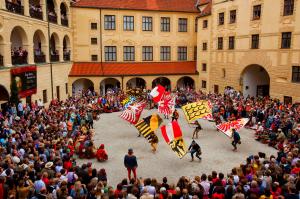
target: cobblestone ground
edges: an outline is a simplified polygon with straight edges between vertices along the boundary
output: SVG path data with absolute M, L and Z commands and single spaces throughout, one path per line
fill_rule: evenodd
M 102 114 L 100 120 L 95 123 L 95 135 L 94 140 L 97 147 L 102 143 L 104 143 L 110 159 L 105 163 L 99 162 L 95 159 L 91 160 L 81 159 L 76 160 L 80 164 L 92 161 L 94 166 L 98 169 L 105 168 L 108 176 L 109 184 L 115 187 L 118 182 L 127 177 L 127 172 L 123 164 L 123 160 L 124 156 L 127 152 L 128 148 L 133 148 L 134 152 L 137 157 L 139 166 L 137 171 L 138 177 L 155 177 L 161 181 L 162 177 L 167 176 L 170 183 L 176 183 L 180 176 L 194 177 L 203 173 L 210 173 L 214 170 L 218 172 L 223 172 L 225 175 L 230 172 L 233 167 L 245 162 L 246 157 L 252 154 L 256 154 L 261 151 L 266 153 L 267 155 L 276 154 L 276 150 L 254 140 L 254 132 L 243 128 L 240 132 L 242 144 L 238 146 L 238 152 L 233 152 L 229 138 L 216 130 L 214 123 L 206 121 L 200 121 L 203 129 L 200 133 L 199 139 L 196 140 L 200 145 L 202 149 L 202 162 L 197 161 L 191 162 L 190 154 L 187 154 L 183 159 L 179 159 L 171 150 L 162 138 L 160 130 L 155 131 L 159 138 L 158 151 L 153 155 L 150 146 L 143 137 L 137 137 L 138 133 L 137 129 L 119 117 L 120 113 L 112 113 L 110 114 Z M 194 128 L 189 126 L 184 117 L 182 111 L 179 111 L 180 115 L 179 122 L 183 132 L 185 141 L 187 146 L 191 143 L 191 139 Z M 157 110 L 145 110 L 141 117 L 146 117 Z M 165 124 L 169 120 L 164 120 Z

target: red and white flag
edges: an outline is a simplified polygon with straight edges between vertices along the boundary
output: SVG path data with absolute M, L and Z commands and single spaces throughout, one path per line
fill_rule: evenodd
M 175 97 L 172 96 L 169 92 L 165 92 L 165 93 L 162 97 L 160 101 L 158 103 L 158 112 L 166 115 L 170 115 L 174 112 L 175 108 Z
M 137 103 L 132 105 L 129 105 L 127 109 L 126 109 L 121 113 L 120 117 L 132 124 L 136 124 L 138 121 L 145 106 L 146 106 L 146 102 L 145 101 L 141 101 Z
M 165 91 L 165 88 L 163 86 L 159 85 L 157 85 L 150 93 L 150 94 L 152 97 L 154 102 L 158 103 L 161 99 Z
M 217 128 L 222 132 L 229 137 L 232 137 L 232 128 L 236 129 L 237 131 L 242 128 L 248 123 L 249 119 L 247 118 L 243 118 L 233 121 L 219 124 L 218 126 L 217 124 Z

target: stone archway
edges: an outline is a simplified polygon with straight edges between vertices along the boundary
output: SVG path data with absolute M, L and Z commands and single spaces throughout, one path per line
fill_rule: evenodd
M 47 51 L 46 40 L 44 33 L 40 30 L 36 30 L 33 37 L 34 55 L 34 59 L 35 63 L 42 63 L 46 62 L 46 58 L 45 56 Z
M 152 81 L 152 88 L 153 88 L 158 85 L 160 85 L 164 86 L 167 90 L 171 90 L 171 83 L 170 79 L 169 79 L 165 77 L 159 77 L 155 79 Z
M 114 78 L 105 78 L 107 79 L 103 79 L 100 83 L 100 93 L 101 95 L 105 95 L 108 91 L 115 91 L 119 89 L 120 89 L 121 85 L 120 81 Z
M 191 77 L 185 76 L 183 77 L 181 77 L 177 82 L 177 89 L 179 90 L 194 89 L 195 87 L 195 82 Z
M 0 85 L 0 104 L 4 103 L 9 101 L 9 93 L 3 85 Z
M 27 57 L 28 59 L 28 53 L 27 49 L 28 41 L 27 35 L 25 31 L 22 27 L 18 26 L 17 26 L 12 29 L 10 37 L 11 46 L 12 52 L 13 50 L 12 57 L 12 64 L 15 65 L 23 64 L 27 64 L 28 62 Z
M 241 82 L 242 86 L 243 94 L 246 98 L 247 96 L 254 97 L 262 97 L 269 96 L 270 92 L 270 77 L 268 73 L 265 68 L 259 65 L 250 65 L 248 66 L 242 71 L 241 76 Z
M 89 89 L 89 90 L 93 91 L 94 89 L 94 84 L 91 80 L 84 78 L 80 78 L 82 79 L 77 79 L 77 80 L 73 82 L 72 87 L 72 95 L 74 96 L 79 94 Z
M 127 81 L 126 85 L 126 89 L 139 88 L 143 89 L 146 88 L 146 81 L 142 78 L 137 77 L 135 78 L 131 78 L 131 79 Z

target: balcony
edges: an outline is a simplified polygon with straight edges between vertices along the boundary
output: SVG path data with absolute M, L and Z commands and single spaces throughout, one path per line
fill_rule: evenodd
M 51 13 L 50 14 L 49 12 L 48 17 L 49 22 L 57 24 L 57 16 L 55 14 Z
M 37 63 L 45 63 L 46 62 L 46 58 L 45 55 L 34 55 L 34 62 Z
M 0 67 L 4 66 L 3 56 L 1 54 L 0 57 Z
M 52 62 L 59 62 L 59 55 L 51 55 L 50 60 Z
M 63 57 L 64 61 L 70 61 L 70 53 L 66 54 L 65 53 Z
M 28 63 L 27 60 L 27 55 L 25 56 L 26 55 L 22 56 L 14 55 L 12 57 L 12 65 L 18 65 L 27 64 Z
M 6 9 L 11 12 L 19 14 L 24 15 L 24 6 L 13 3 L 6 0 L 5 2 L 6 4 Z
M 33 18 L 43 20 L 43 12 L 39 9 L 41 8 L 33 7 L 33 5 L 30 9 L 30 16 Z
M 63 19 L 62 17 L 61 21 L 61 25 L 68 27 L 68 19 Z

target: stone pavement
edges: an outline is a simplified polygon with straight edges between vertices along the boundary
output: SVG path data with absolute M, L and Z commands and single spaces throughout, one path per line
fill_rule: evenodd
M 123 161 L 124 156 L 127 152 L 128 148 L 133 148 L 135 154 L 138 160 L 138 167 L 137 171 L 138 177 L 154 177 L 161 181 L 162 177 L 167 176 L 170 183 L 176 183 L 180 176 L 194 177 L 203 173 L 209 174 L 214 170 L 225 174 L 230 173 L 232 168 L 244 162 L 249 155 L 256 154 L 261 151 L 266 153 L 267 155 L 276 154 L 276 150 L 254 140 L 254 131 L 243 129 L 240 132 L 242 145 L 238 145 L 238 152 L 233 152 L 230 139 L 222 133 L 217 131 L 214 123 L 202 120 L 201 123 L 203 129 L 199 134 L 199 139 L 196 140 L 202 149 L 202 161 L 199 162 L 196 157 L 194 162 L 190 162 L 190 154 L 187 154 L 183 159 L 179 159 L 176 155 L 165 142 L 161 135 L 160 129 L 156 130 L 159 139 L 158 150 L 156 154 L 152 154 L 150 144 L 142 137 L 137 137 L 138 133 L 137 129 L 126 121 L 119 117 L 120 113 L 113 113 L 109 114 L 102 114 L 99 121 L 95 121 L 95 135 L 94 140 L 97 147 L 104 142 L 109 158 L 108 162 L 101 163 L 96 160 L 79 159 L 76 161 L 80 164 L 92 161 L 94 166 L 98 169 L 105 168 L 108 176 L 108 183 L 114 187 L 123 179 L 127 177 L 127 170 L 124 168 Z M 189 146 L 194 128 L 187 123 L 181 110 L 179 112 L 180 116 L 179 123 L 182 129 L 187 147 Z M 146 117 L 152 113 L 156 112 L 156 110 L 144 110 L 142 117 Z M 164 120 L 165 124 L 169 120 Z

